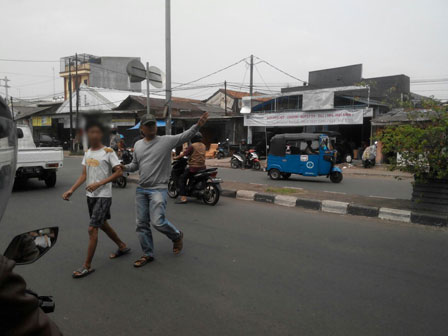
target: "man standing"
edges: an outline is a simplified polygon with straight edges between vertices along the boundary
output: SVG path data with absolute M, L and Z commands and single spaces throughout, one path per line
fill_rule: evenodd
M 190 140 L 206 122 L 208 118 L 208 114 L 206 111 L 201 117 L 198 122 L 188 130 L 180 134 L 171 136 L 157 136 L 157 132 L 156 119 L 151 115 L 144 115 L 141 119 L 141 124 L 140 129 L 144 137 L 143 139 L 136 142 L 134 150 L 133 160 L 130 164 L 123 166 L 124 170 L 130 172 L 139 171 L 139 182 L 136 191 L 136 218 L 137 226 L 136 230 L 144 254 L 141 258 L 134 262 L 134 267 L 140 267 L 154 260 L 154 247 L 150 223 L 151 222 L 155 229 L 164 234 L 173 241 L 173 254 L 179 254 L 183 247 L 183 233 L 165 218 L 167 195 L 167 187 L 170 175 L 171 153 L 172 149 Z

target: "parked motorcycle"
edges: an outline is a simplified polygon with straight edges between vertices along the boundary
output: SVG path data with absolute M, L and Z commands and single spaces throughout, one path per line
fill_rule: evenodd
M 261 164 L 258 155 L 254 149 L 250 149 L 245 163 L 244 156 L 244 153 L 234 153 L 230 162 L 231 166 L 231 168 L 237 169 L 239 168 L 243 168 L 244 162 L 245 164 L 245 168 L 249 168 L 257 170 L 261 170 Z
M 364 168 L 370 168 L 374 166 L 375 166 L 376 161 L 377 149 L 377 142 L 374 143 L 374 144 L 366 148 L 363 153 L 362 158 L 362 163 Z
M 216 157 L 217 159 L 221 159 L 230 155 L 230 146 L 229 139 L 226 139 L 226 141 L 218 143 L 218 148 L 216 153 Z
M 205 204 L 210 205 L 216 205 L 219 200 L 221 192 L 221 188 L 220 184 L 223 180 L 216 178 L 217 174 L 217 168 L 210 168 L 198 172 L 188 179 L 186 188 L 187 196 L 197 197 L 198 199 L 202 199 Z M 172 169 L 170 179 L 168 183 L 168 195 L 172 198 L 176 198 L 179 193 L 178 184 L 181 176 L 186 170 L 188 158 L 184 157 L 178 160 L 177 160 L 172 163 Z
M 123 175 L 119 177 L 115 180 L 112 182 L 114 187 L 123 188 L 127 187 L 127 178 L 130 174 L 127 172 L 123 172 Z M 131 163 L 133 158 L 132 149 L 128 148 L 127 148 L 122 151 L 121 163 L 126 165 L 127 164 Z

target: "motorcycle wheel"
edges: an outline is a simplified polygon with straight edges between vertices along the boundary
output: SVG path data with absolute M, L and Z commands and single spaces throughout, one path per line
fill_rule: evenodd
M 260 162 L 256 161 L 253 163 L 253 169 L 257 170 L 261 170 L 261 166 Z
M 353 159 L 351 155 L 350 154 L 346 154 L 344 158 L 344 161 L 347 163 L 352 163 Z
M 176 184 L 174 180 L 170 179 L 168 185 L 168 196 L 171 198 L 177 198 L 178 194 L 178 192 Z
M 204 191 L 203 198 L 203 202 L 208 205 L 212 206 L 216 205 L 219 200 L 220 196 L 220 191 L 216 185 L 209 183 L 208 183 Z
M 121 177 L 117 178 L 115 182 L 116 182 L 117 187 L 121 188 L 125 188 L 127 184 L 127 180 L 125 176 L 119 176 Z
M 236 169 L 240 168 L 240 161 L 239 163 L 238 159 L 234 158 L 232 158 L 230 162 L 231 166 L 231 168 Z
M 330 177 L 331 182 L 336 183 L 340 183 L 343 179 L 343 174 L 339 172 L 335 171 L 333 172 L 331 172 Z
M 218 152 L 217 155 L 217 159 L 221 159 L 224 158 L 224 154 L 222 152 Z
M 268 174 L 271 179 L 275 180 L 279 180 L 281 178 L 281 174 L 279 170 L 274 168 L 270 170 L 269 170 Z

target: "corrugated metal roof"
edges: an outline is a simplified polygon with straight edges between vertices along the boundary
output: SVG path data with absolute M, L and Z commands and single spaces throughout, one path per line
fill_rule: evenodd
M 431 110 L 423 109 L 408 111 L 405 110 L 401 108 L 399 109 L 394 109 L 387 113 L 379 116 L 371 120 L 372 125 L 376 126 L 385 125 L 394 125 L 412 122 L 413 121 L 429 121 L 437 115 L 435 111 Z

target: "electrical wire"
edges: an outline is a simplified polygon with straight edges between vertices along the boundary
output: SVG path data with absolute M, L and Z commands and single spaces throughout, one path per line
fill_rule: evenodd
M 261 61 L 261 63 L 264 63 L 271 67 L 287 76 L 288 76 L 299 81 L 303 83 L 305 83 L 307 82 L 303 80 L 288 73 L 282 70 L 268 62 L 256 56 L 253 56 L 257 59 Z

